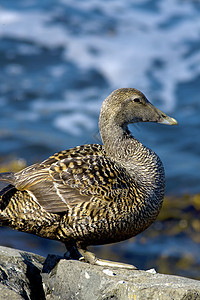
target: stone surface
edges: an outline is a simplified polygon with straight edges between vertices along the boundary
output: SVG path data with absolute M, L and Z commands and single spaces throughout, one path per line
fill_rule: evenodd
M 63 259 L 55 255 L 49 255 L 46 260 L 40 256 L 26 252 L 12 249 L 4 247 L 0 247 L 0 299 L 20 299 L 55 300 L 59 299 L 98 300 L 102 299 L 106 300 L 110 299 L 157 300 L 163 299 L 164 300 L 195 300 L 200 299 L 200 281 L 190 279 L 176 276 L 158 274 L 153 270 L 148 271 L 130 270 L 103 267 L 90 265 L 83 262 L 69 260 Z
M 43 267 L 44 258 L 34 254 L 26 252 L 5 247 L 0 247 L 0 300 L 7 299 L 45 299 L 45 297 L 42 285 L 41 274 L 40 274 Z
M 154 300 L 162 299 L 166 300 L 175 299 L 179 300 L 184 299 L 200 299 L 200 281 L 198 281 L 181 277 L 168 275 L 156 274 L 153 270 L 149 272 L 145 271 L 108 268 L 89 265 L 82 262 L 74 261 L 60 260 L 58 264 L 48 273 L 43 273 L 42 276 L 43 279 L 45 292 L 47 299 L 74 299 L 82 299 L 86 300 L 92 299 L 96 300 L 105 299 L 113 299 Z

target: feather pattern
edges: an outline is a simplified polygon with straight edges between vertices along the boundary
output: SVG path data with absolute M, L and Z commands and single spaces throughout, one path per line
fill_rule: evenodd
M 0 179 L 11 184 L 0 193 L 0 221 L 2 225 L 11 227 L 19 230 L 36 234 L 40 236 L 62 241 L 67 245 L 76 245 L 80 248 L 84 248 L 89 245 L 102 244 L 120 241 L 132 237 L 146 229 L 156 218 L 160 210 L 164 196 L 165 180 L 164 168 L 160 159 L 154 152 L 143 145 L 133 137 L 127 127 L 129 123 L 142 122 L 154 122 L 168 124 L 176 124 L 175 120 L 169 117 L 153 106 L 141 92 L 135 89 L 118 89 L 105 99 L 102 105 L 99 121 L 99 127 L 102 139 L 103 145 L 93 144 L 79 146 L 56 153 L 42 162 L 28 167 L 17 173 L 0 173 Z
M 57 153 L 53 156 L 40 164 L 36 164 L 17 173 L 15 177 L 16 182 L 15 187 L 20 190 L 27 190 L 34 195 L 38 203 L 44 207 L 49 212 L 60 212 L 65 211 L 70 207 L 74 206 L 79 203 L 90 201 L 90 197 L 93 196 L 100 198 L 104 201 L 115 201 L 122 196 L 126 196 L 129 191 L 129 176 L 124 169 L 114 162 L 108 157 L 105 156 L 103 146 L 93 144 L 82 147 L 76 147 L 69 150 Z M 98 155 L 94 150 L 98 149 Z

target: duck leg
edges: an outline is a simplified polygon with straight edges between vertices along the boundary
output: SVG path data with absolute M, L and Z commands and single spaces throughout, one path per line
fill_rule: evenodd
M 91 252 L 86 249 L 80 249 L 79 247 L 78 251 L 80 252 L 81 256 L 79 259 L 80 261 L 84 261 L 89 263 L 91 264 L 108 267 L 120 268 L 136 270 L 138 268 L 133 265 L 122 263 L 106 260 L 100 259 L 96 257 L 94 253 Z
M 133 265 L 117 262 L 97 258 L 95 254 L 89 251 L 85 248 L 78 247 L 74 244 L 65 244 L 67 251 L 64 255 L 65 257 L 69 259 L 73 259 L 89 263 L 95 265 L 97 265 L 107 267 L 122 268 L 126 269 L 130 269 L 134 270 L 139 269 Z
M 83 260 L 84 258 L 81 254 L 77 248 L 78 247 L 74 244 L 67 244 L 69 243 L 65 244 L 67 251 L 64 255 L 64 257 L 68 259 L 81 260 L 81 259 Z

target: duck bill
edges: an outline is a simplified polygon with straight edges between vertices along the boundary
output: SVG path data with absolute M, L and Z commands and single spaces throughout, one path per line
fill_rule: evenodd
M 155 107 L 153 107 L 155 110 L 157 116 L 156 118 L 156 122 L 161 124 L 172 125 L 176 125 L 178 124 L 177 120 L 173 118 L 168 116 L 163 112 L 157 108 Z M 153 106 L 150 103 L 151 107 Z
M 166 115 L 167 116 L 162 119 L 163 120 L 158 121 L 158 123 L 169 125 L 177 125 L 178 124 L 177 120 L 173 118 Z
M 161 124 L 170 125 L 176 125 L 178 124 L 177 120 L 173 118 L 168 116 L 164 113 L 158 109 L 157 110 L 157 111 L 160 117 L 158 121 L 157 122 Z

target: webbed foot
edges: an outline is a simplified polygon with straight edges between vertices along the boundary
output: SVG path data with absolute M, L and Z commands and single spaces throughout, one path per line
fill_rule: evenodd
M 76 245 L 66 245 L 67 249 L 67 251 L 64 256 L 69 259 L 69 258 L 77 260 L 82 261 L 95 265 L 103 266 L 107 267 L 120 268 L 135 270 L 139 269 L 133 265 L 117 262 L 101 259 L 97 258 L 94 253 L 82 248 L 77 248 Z
M 79 261 L 83 261 L 87 262 L 91 264 L 108 267 L 120 268 L 136 270 L 139 269 L 133 265 L 117 262 L 106 260 L 100 259 L 95 256 L 95 254 L 87 250 L 83 249 L 79 249 L 81 256 L 79 259 Z

